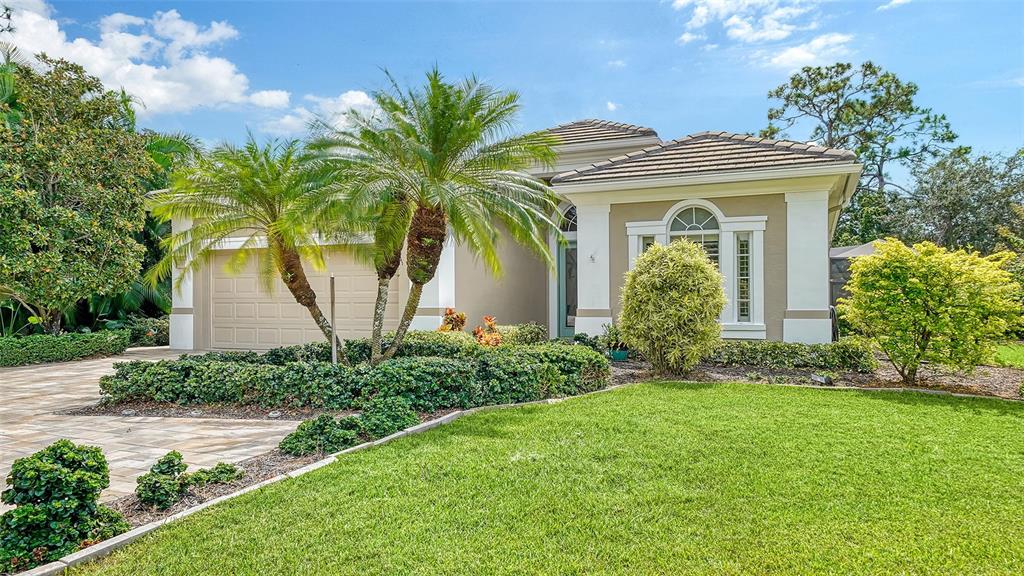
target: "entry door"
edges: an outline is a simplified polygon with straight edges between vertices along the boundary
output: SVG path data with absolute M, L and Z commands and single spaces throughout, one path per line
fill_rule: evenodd
M 558 333 L 560 337 L 569 338 L 574 337 L 578 290 L 577 281 L 577 245 L 575 241 L 570 241 L 565 245 L 559 247 L 558 260 L 559 316 L 558 315 L 559 328 Z

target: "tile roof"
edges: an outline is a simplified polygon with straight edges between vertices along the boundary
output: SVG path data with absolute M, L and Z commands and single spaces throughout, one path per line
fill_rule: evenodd
M 849 164 L 857 162 L 855 155 L 850 151 L 788 141 L 772 140 L 749 135 L 724 132 L 703 132 L 649 147 L 582 168 L 560 174 L 552 178 L 552 183 L 578 183 L 636 178 L 680 176 L 753 169 L 776 169 L 828 164 Z
M 562 145 L 609 141 L 646 136 L 657 136 L 656 131 L 650 128 L 628 124 L 595 119 L 585 119 L 549 128 L 548 132 L 560 138 Z

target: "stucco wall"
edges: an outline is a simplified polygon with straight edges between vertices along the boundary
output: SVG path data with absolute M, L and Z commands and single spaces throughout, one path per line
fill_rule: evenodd
M 467 313 L 467 329 L 482 324 L 483 315 L 495 315 L 499 324 L 535 322 L 547 325 L 547 287 L 548 269 L 541 259 L 506 236 L 502 235 L 498 247 L 498 256 L 502 266 L 502 277 L 495 277 L 481 260 L 474 257 L 465 246 L 456 246 L 455 269 L 455 300 L 457 310 Z
M 781 340 L 783 335 L 783 319 L 786 308 L 786 208 L 785 194 L 768 194 L 763 195 L 709 198 L 726 216 L 768 216 L 764 238 L 764 290 L 766 337 L 770 340 Z M 678 200 L 625 204 L 612 204 L 610 212 L 610 299 L 613 315 L 617 316 L 620 309 L 620 297 L 624 276 L 628 269 L 628 245 L 626 231 L 626 222 L 660 220 Z

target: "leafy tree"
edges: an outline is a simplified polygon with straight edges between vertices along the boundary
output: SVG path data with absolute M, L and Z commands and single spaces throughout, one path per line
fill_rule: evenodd
M 944 156 L 932 165 L 919 165 L 914 169 L 915 185 L 907 198 L 911 234 L 949 248 L 972 248 L 987 254 L 995 249 L 999 239 L 999 229 L 1024 233 L 1021 223 L 1014 221 L 1014 205 L 1024 203 L 1024 148 L 1008 157 L 982 155 L 975 157 L 957 151 Z
M 854 328 L 877 343 L 906 383 L 914 384 L 922 361 L 960 369 L 970 369 L 988 359 L 994 351 L 994 344 L 1021 321 L 1020 285 L 1013 281 L 1005 266 L 1012 255 L 1008 252 L 999 252 L 989 256 L 963 250 L 951 251 L 929 242 L 918 243 L 911 248 L 894 238 L 877 242 L 875 254 L 855 258 L 851 266 L 851 278 L 847 286 L 852 296 L 840 300 L 840 310 Z
M 18 101 L 17 83 L 16 72 L 19 67 L 29 65 L 29 61 L 21 57 L 16 46 L 0 41 L 0 121 L 9 129 L 13 130 L 19 125 L 23 117 L 23 108 Z
M 846 62 L 824 67 L 804 67 L 784 84 L 770 91 L 769 98 L 778 101 L 778 106 L 768 109 L 769 124 L 761 133 L 762 137 L 776 138 L 784 135 L 785 131 L 797 126 L 810 125 L 808 140 L 818 141 L 823 146 L 853 150 L 865 168 L 856 194 L 840 219 L 836 242 L 841 244 L 866 242 L 900 231 L 899 193 L 907 191 L 891 180 L 889 172 L 894 164 L 908 165 L 932 158 L 950 146 L 957 138 L 945 116 L 915 104 L 918 85 L 900 80 L 896 75 L 870 62 L 864 62 L 858 68 Z
M 444 245 L 450 235 L 482 259 L 496 275 L 501 273 L 496 247 L 502 227 L 515 240 L 552 262 L 545 235 L 555 227 L 549 216 L 558 207 L 550 187 L 523 172 L 527 167 L 554 162 L 553 138 L 545 132 L 508 136 L 520 107 L 518 93 L 498 90 L 471 78 L 457 83 L 447 82 L 436 68 L 428 74 L 423 88 L 402 90 L 392 78 L 390 89 L 373 94 L 378 110 L 371 116 L 350 113 L 347 119 L 352 128 L 333 131 L 311 148 L 332 153 L 322 161 L 337 184 L 323 189 L 334 205 L 357 219 L 370 218 L 374 232 L 373 258 L 380 282 L 374 320 L 372 363 L 394 356 L 418 308 L 423 286 L 434 277 Z M 412 286 L 396 334 L 387 350 L 381 350 L 380 332 L 386 306 L 386 286 L 399 267 L 400 246 L 406 246 L 406 267 Z
M 251 136 L 242 148 L 227 143 L 216 147 L 193 166 L 176 173 L 170 189 L 153 194 L 150 203 L 152 214 L 163 221 L 192 221 L 192 227 L 172 234 L 162 243 L 167 253 L 146 275 L 151 284 L 169 276 L 173 266 L 182 266 L 194 272 L 210 261 L 218 244 L 229 237 L 244 237 L 244 242 L 228 262 L 229 269 L 240 269 L 257 254 L 260 276 L 269 289 L 275 277 L 280 278 L 298 303 L 308 310 L 315 323 L 330 342 L 333 330 L 316 302 L 316 294 L 308 281 L 302 260 L 307 259 L 315 268 L 324 269 L 323 253 L 315 240 L 313 228 L 301 219 L 286 217 L 302 200 L 308 189 L 307 180 L 302 168 L 300 144 L 296 141 L 269 141 L 262 146 Z
M 627 273 L 622 293 L 622 309 L 618 325 L 624 342 L 650 362 L 655 370 L 662 373 L 685 373 L 694 367 L 703 357 L 711 352 L 720 340 L 720 325 L 718 320 L 726 301 L 720 272 L 698 245 L 688 241 L 675 241 L 666 246 L 655 244 L 638 258 L 633 269 Z
M 17 100 L 23 118 L 15 128 L 0 123 L 0 226 L 0 298 L 13 299 L 29 309 L 47 332 L 59 332 L 63 313 L 80 300 L 96 294 L 107 295 L 122 292 L 138 274 L 143 249 L 132 236 L 141 229 L 144 216 L 142 182 L 151 175 L 155 165 L 144 151 L 145 137 L 128 128 L 118 93 L 104 90 L 101 82 L 76 64 L 39 55 L 38 67 L 16 66 Z M 10 111 L 9 104 L 0 104 L 0 112 Z

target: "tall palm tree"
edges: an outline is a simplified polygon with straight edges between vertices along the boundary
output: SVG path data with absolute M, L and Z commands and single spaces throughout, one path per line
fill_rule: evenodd
M 450 234 L 484 262 L 496 274 L 502 273 L 496 247 L 501 226 L 510 236 L 552 264 L 546 233 L 557 228 L 551 218 L 558 204 L 549 186 L 523 172 L 531 166 L 554 164 L 556 139 L 546 133 L 510 135 L 520 107 L 518 93 L 498 90 L 471 78 L 455 83 L 447 82 L 436 68 L 428 74 L 423 88 L 403 90 L 389 75 L 390 89 L 373 94 L 378 109 L 371 116 L 352 111 L 346 117 L 348 128 L 328 131 L 309 145 L 321 164 L 332 169 L 337 185 L 320 187 L 318 195 L 333 198 L 334 203 L 324 201 L 320 205 L 368 215 L 374 219 L 375 261 L 380 282 L 374 320 L 374 363 L 394 356 L 418 308 L 424 285 L 434 277 L 445 242 Z M 397 270 L 403 242 L 406 248 L 406 268 L 412 285 L 396 334 L 387 350 L 380 350 L 380 328 L 383 324 L 387 283 Z
M 308 188 L 301 163 L 301 147 L 297 141 L 269 141 L 262 146 L 250 135 L 244 146 L 220 145 L 199 160 L 195 166 L 179 171 L 173 176 L 171 188 L 152 194 L 150 205 L 152 215 L 163 220 L 186 219 L 193 221 L 192 228 L 171 234 L 164 240 L 165 256 L 147 272 L 147 278 L 152 284 L 168 276 L 173 266 L 182 266 L 194 272 L 208 262 L 219 243 L 229 237 L 242 235 L 245 239 L 241 247 L 228 262 L 229 269 L 239 270 L 258 252 L 259 274 L 269 290 L 276 276 L 281 279 L 297 302 L 308 310 L 315 323 L 330 342 L 332 335 L 331 326 L 316 302 L 316 295 L 308 281 L 302 261 L 306 259 L 317 269 L 324 269 L 323 255 L 314 235 L 313 228 L 301 220 L 285 218 L 302 199 Z

